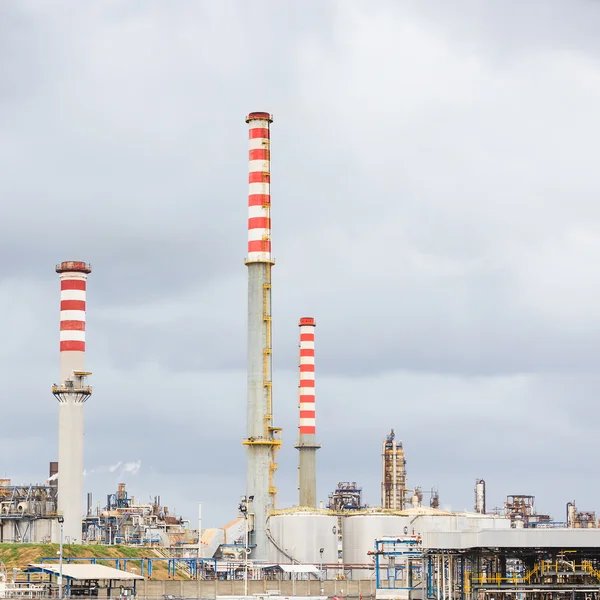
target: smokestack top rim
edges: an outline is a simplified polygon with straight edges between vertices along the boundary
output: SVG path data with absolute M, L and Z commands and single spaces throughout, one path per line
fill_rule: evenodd
M 251 112 L 246 118 L 246 123 L 248 123 L 253 120 L 266 120 L 270 123 L 274 122 L 273 121 L 273 118 L 271 114 L 267 112 L 262 112 L 258 111 L 260 112 Z
M 304 317 L 299 319 L 299 326 L 305 326 L 307 325 L 312 326 L 316 326 L 316 322 L 315 318 L 309 317 Z
M 56 266 L 56 273 L 75 272 L 79 272 L 88 274 L 92 272 L 91 265 L 82 261 L 64 261 Z

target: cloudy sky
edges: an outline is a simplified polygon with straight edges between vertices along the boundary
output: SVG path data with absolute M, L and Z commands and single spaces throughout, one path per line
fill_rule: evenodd
M 562 520 L 566 501 L 576 500 L 580 510 L 600 510 L 596 472 L 600 346 L 600 170 L 600 2 L 579 0 L 416 1 L 95 1 L 6 0 L 0 3 L 0 193 L 2 197 L 0 285 L 0 374 L 4 380 L 0 444 L 2 473 L 19 483 L 43 480 L 57 453 L 57 404 L 49 389 L 58 376 L 59 282 L 53 266 L 63 260 L 86 260 L 94 266 L 88 285 L 88 359 L 95 394 L 86 406 L 86 488 L 101 503 L 122 479 L 137 498 L 161 495 L 163 503 L 195 522 L 197 501 L 203 501 L 204 526 L 217 526 L 233 517 L 245 484 L 245 428 L 247 128 L 244 115 L 254 110 L 272 112 L 274 351 L 276 424 L 284 428 L 277 477 L 280 507 L 296 503 L 297 352 L 299 316 L 317 318 L 318 496 L 326 501 L 338 480 L 357 481 L 370 505 L 379 503 L 381 441 L 392 426 L 405 444 L 409 484 L 439 488 L 441 505 L 459 510 L 472 508 L 475 477 L 487 479 L 489 507 L 500 506 L 507 494 L 534 494 L 539 510 Z

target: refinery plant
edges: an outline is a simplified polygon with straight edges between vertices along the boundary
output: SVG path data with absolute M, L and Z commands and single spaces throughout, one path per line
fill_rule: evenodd
M 274 262 L 271 249 L 271 114 L 253 111 L 246 119 L 249 131 L 248 244 L 247 248 L 248 300 L 246 435 L 242 443 L 247 457 L 245 485 L 238 506 L 232 506 L 232 521 L 220 528 L 194 530 L 186 520 L 169 512 L 156 495 L 147 503 L 129 496 L 125 482 L 94 507 L 91 495 L 83 508 L 84 436 L 84 408 L 92 394 L 85 362 L 86 296 L 90 264 L 78 261 L 63 262 L 55 268 L 60 280 L 60 372 L 51 392 L 58 401 L 58 462 L 52 462 L 44 484 L 15 486 L 8 479 L 0 480 L 0 541 L 36 543 L 66 539 L 87 544 L 123 544 L 159 547 L 186 567 L 188 575 L 201 579 L 215 577 L 255 579 L 267 578 L 274 565 L 295 565 L 295 572 L 321 580 L 369 580 L 375 582 L 378 598 L 431 598 L 437 600 L 495 598 L 499 600 L 568 597 L 577 600 L 600 597 L 600 533 L 595 513 L 578 511 L 574 500 L 566 503 L 564 520 L 536 512 L 534 495 L 508 494 L 502 508 L 488 509 L 485 480 L 475 479 L 472 512 L 441 511 L 438 490 L 408 485 L 405 450 L 394 429 L 382 433 L 380 507 L 365 506 L 361 487 L 356 482 L 340 481 L 330 495 L 326 506 L 317 501 L 318 445 L 316 422 L 316 319 L 306 316 L 299 318 L 298 449 L 298 505 L 277 507 L 276 471 L 281 429 L 275 425 L 274 410 L 271 293 Z

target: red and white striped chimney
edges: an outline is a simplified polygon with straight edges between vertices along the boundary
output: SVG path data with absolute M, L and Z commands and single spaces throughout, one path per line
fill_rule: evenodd
M 67 261 L 57 266 L 56 270 L 59 274 L 61 285 L 60 326 L 60 383 L 63 384 L 66 379 L 70 379 L 73 371 L 84 371 L 85 343 L 87 278 L 92 269 L 85 262 L 75 261 Z
M 82 538 L 84 447 L 84 404 L 91 394 L 91 389 L 84 381 L 89 374 L 84 370 L 86 317 L 86 288 L 88 275 L 92 270 L 86 262 L 68 261 L 55 266 L 60 278 L 60 377 L 59 384 L 53 386 L 52 391 L 59 403 L 58 435 L 58 509 L 63 518 L 63 534 L 74 543 L 80 543 Z M 52 537 L 57 540 L 58 535 L 55 530 Z
M 271 268 L 274 263 L 271 253 L 270 134 L 271 114 L 264 112 L 251 112 L 246 119 L 249 129 L 248 251 L 246 261 L 248 269 L 248 323 L 247 396 L 247 435 L 243 443 L 247 449 L 247 471 L 246 494 L 248 501 L 247 513 L 252 516 L 253 527 L 249 532 L 249 538 L 252 549 L 251 558 L 255 560 L 268 560 L 269 539 L 267 533 L 267 519 L 275 504 L 277 491 L 274 480 L 274 474 L 277 467 L 276 452 L 280 446 L 279 430 L 273 423 L 272 377 L 271 286 Z
M 299 439 L 296 447 L 299 451 L 299 506 L 316 507 L 317 503 L 316 492 L 316 451 L 320 446 L 316 444 L 315 436 L 316 431 L 315 390 L 315 331 L 316 323 L 314 318 L 306 317 L 299 320 L 300 333 L 300 347 L 299 368 L 300 372 L 299 395 Z
M 249 187 L 248 252 L 247 263 L 254 262 L 272 262 L 271 253 L 271 231 L 270 208 L 271 204 L 270 187 L 270 131 L 269 127 L 272 119 L 269 113 L 254 112 L 250 114 L 247 120 L 249 124 Z
M 299 430 L 300 437 L 307 435 L 314 435 L 316 432 L 315 409 L 315 331 L 316 323 L 314 318 L 305 317 L 300 319 L 299 325 L 300 329 L 300 363 L 299 367 L 300 371 L 299 398 L 300 419 Z

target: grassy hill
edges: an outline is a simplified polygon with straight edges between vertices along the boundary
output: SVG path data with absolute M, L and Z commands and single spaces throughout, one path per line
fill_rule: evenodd
M 41 558 L 55 557 L 58 563 L 59 544 L 32 544 L 2 543 L 0 547 L 0 560 L 9 570 L 16 567 L 22 569 L 31 563 L 39 563 Z M 113 546 L 64 544 L 63 549 L 63 557 L 94 558 L 124 558 L 155 557 L 159 556 L 150 548 L 139 548 L 127 546 Z M 166 560 L 153 563 L 153 570 L 152 579 L 168 579 Z M 130 562 L 128 568 L 135 567 L 140 574 L 140 562 Z M 188 578 L 178 573 L 176 579 L 186 579 Z M 114 566 L 114 563 L 100 563 L 109 566 Z

